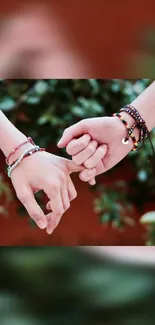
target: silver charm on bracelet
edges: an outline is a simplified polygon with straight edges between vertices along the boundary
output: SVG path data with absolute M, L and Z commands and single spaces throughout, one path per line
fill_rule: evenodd
M 12 178 L 11 177 L 11 174 L 14 169 L 18 166 L 26 155 L 34 151 L 35 151 L 40 148 L 39 146 L 35 146 L 30 149 L 25 150 L 25 151 L 13 165 L 8 167 L 7 171 L 8 173 L 8 177 Z
M 129 139 L 125 138 L 122 139 L 122 144 L 126 145 L 129 144 Z

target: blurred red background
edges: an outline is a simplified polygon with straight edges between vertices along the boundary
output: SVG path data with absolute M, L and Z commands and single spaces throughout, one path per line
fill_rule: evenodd
M 113 1 L 91 0 L 79 1 L 66 0 L 64 1 L 45 1 L 48 11 L 48 19 L 51 23 L 55 17 L 58 22 L 64 25 L 67 30 L 68 38 L 70 42 L 71 48 L 80 53 L 82 60 L 87 61 L 88 67 L 84 72 L 86 74 L 82 77 L 88 78 L 89 76 L 93 77 L 112 78 L 117 77 L 121 78 L 134 77 L 142 77 L 136 75 L 136 66 L 143 58 L 154 55 L 147 46 L 146 40 L 144 39 L 146 30 L 152 30 L 155 25 L 155 16 L 154 12 L 155 6 L 155 2 L 151 0 L 138 0 L 122 1 L 124 0 Z M 22 3 L 16 0 L 1 4 L 1 17 L 5 17 L 6 13 L 12 14 L 17 12 L 17 7 L 21 12 L 30 2 Z M 137 70 L 144 77 L 149 77 L 145 75 L 143 75 L 143 70 Z M 34 2 L 39 8 L 39 1 Z M 53 32 L 51 27 L 51 38 Z M 63 39 L 64 44 L 67 39 Z

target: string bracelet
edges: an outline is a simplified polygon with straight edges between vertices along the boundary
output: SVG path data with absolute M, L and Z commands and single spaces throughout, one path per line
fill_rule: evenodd
M 23 153 L 16 161 L 12 166 L 9 166 L 7 170 L 8 176 L 9 177 L 11 178 L 11 174 L 14 169 L 19 165 L 24 158 L 25 157 L 28 155 L 32 155 L 34 151 L 35 152 L 39 151 L 40 147 L 38 146 L 34 146 L 33 148 L 25 150 Z
M 30 136 L 29 138 L 28 136 L 27 140 L 22 143 L 13 149 L 12 150 L 8 156 L 5 160 L 6 163 L 9 167 L 9 160 L 11 156 L 15 154 L 15 152 L 16 152 L 23 146 L 28 143 L 31 143 L 32 145 L 36 145 L 35 144 Z
M 127 136 L 124 138 L 122 138 L 122 143 L 125 145 L 129 143 L 129 138 L 131 138 L 133 142 L 133 147 L 132 151 L 136 151 L 138 147 L 138 142 L 135 137 L 133 133 L 134 130 L 136 126 L 136 123 L 134 123 L 134 124 L 131 128 L 125 119 L 123 118 L 122 114 L 118 113 L 115 113 L 111 116 L 117 116 L 122 122 L 125 126 L 127 131 Z

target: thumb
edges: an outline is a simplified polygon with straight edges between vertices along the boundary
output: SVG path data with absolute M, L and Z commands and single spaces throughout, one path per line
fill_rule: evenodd
M 86 129 L 85 125 L 84 125 L 81 120 L 81 122 L 79 122 L 66 129 L 63 133 L 63 134 L 60 140 L 57 145 L 58 145 L 59 148 L 63 148 L 67 146 L 70 141 L 74 138 L 78 137 L 84 134 L 85 132 L 86 134 Z

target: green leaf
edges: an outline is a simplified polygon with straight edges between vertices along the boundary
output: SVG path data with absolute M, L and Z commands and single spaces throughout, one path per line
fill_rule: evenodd
M 32 95 L 30 96 L 28 96 L 25 101 L 27 104 L 33 104 L 31 105 L 35 104 L 38 104 L 40 101 L 40 97 Z
M 101 215 L 100 219 L 101 223 L 106 223 L 110 222 L 111 217 L 110 219 L 110 213 L 103 213 L 105 214 Z
M 82 107 L 76 106 L 75 105 L 72 109 L 73 114 L 75 114 L 75 116 L 82 118 L 85 116 L 85 113 Z
M 37 82 L 34 88 L 34 90 L 37 94 L 42 95 L 43 95 L 49 90 L 49 86 L 46 81 L 42 80 L 41 80 Z
M 88 79 L 88 81 L 91 86 L 93 90 L 93 94 L 98 94 L 100 89 L 98 81 L 95 79 Z
M 148 176 L 146 170 L 140 170 L 137 175 L 138 179 L 143 182 L 145 182 L 147 180 Z
M 0 102 L 0 109 L 4 111 L 9 111 L 13 109 L 14 109 L 15 103 L 15 102 L 12 98 L 8 97 L 3 98 Z

